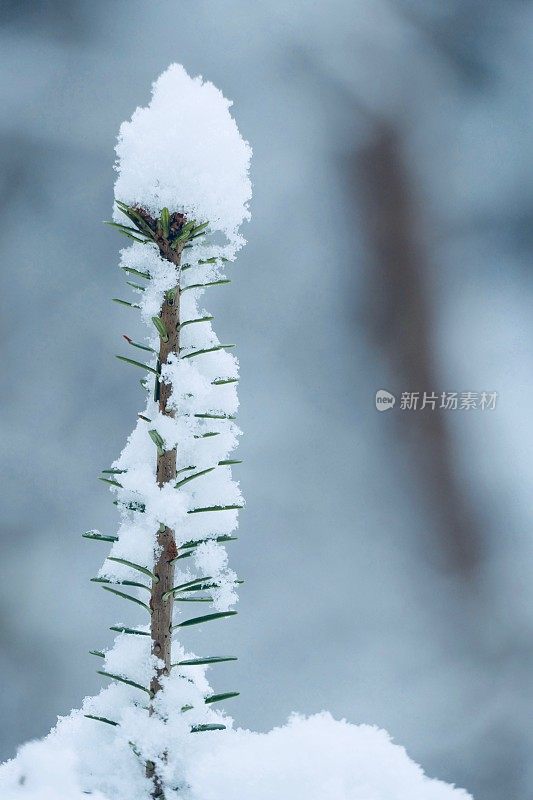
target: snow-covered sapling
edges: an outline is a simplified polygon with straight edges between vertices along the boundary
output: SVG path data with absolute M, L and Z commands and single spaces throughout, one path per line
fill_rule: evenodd
M 135 356 L 118 355 L 119 360 L 142 370 L 147 403 L 122 455 L 101 477 L 113 490 L 122 517 L 117 537 L 108 537 L 92 530 L 84 535 L 91 540 L 113 539 L 111 552 L 97 578 L 105 590 L 143 607 L 150 616 L 150 626 L 115 625 L 120 636 L 149 641 L 151 674 L 138 683 L 127 660 L 118 669 L 108 666 L 106 653 L 94 652 L 107 661 L 100 674 L 149 694 L 148 713 L 165 723 L 169 720 L 164 695 L 172 669 L 188 690 L 191 669 L 235 658 L 208 653 L 184 658 L 179 649 L 173 662 L 172 633 L 186 627 L 208 623 L 234 615 L 236 576 L 228 567 L 224 543 L 232 540 L 242 499 L 237 485 L 231 478 L 231 466 L 240 462 L 229 457 L 239 434 L 234 422 L 237 403 L 238 362 L 219 341 L 212 328 L 212 318 L 198 303 L 207 288 L 229 283 L 222 270 L 242 243 L 236 228 L 248 214 L 250 149 L 240 136 L 222 95 L 210 84 L 191 80 L 181 67 L 173 66 L 156 82 L 151 106 L 136 111 L 131 121 L 122 126 L 119 137 L 114 219 L 110 224 L 132 242 L 121 254 L 121 267 L 138 298 L 135 302 L 115 298 L 118 303 L 139 310 L 150 331 L 143 342 L 125 337 Z M 237 695 L 235 690 L 214 694 L 208 690 L 183 701 L 179 710 L 192 734 L 226 728 L 223 721 L 206 713 L 204 708 Z M 164 796 L 169 749 L 161 746 L 155 754 L 146 754 L 140 742 L 132 741 L 134 752 L 145 759 L 147 776 L 153 781 L 153 797 Z M 184 114 L 165 118 L 171 93 L 181 99 Z M 85 714 L 96 721 L 119 726 L 119 721 L 99 714 Z M 182 615 L 192 604 L 201 604 L 202 614 Z M 218 232 L 220 244 L 210 243 L 210 237 Z

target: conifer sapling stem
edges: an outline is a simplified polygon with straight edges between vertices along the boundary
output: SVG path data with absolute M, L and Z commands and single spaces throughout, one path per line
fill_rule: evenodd
M 150 686 L 152 697 L 161 689 L 160 679 L 164 675 L 168 675 L 171 667 L 171 633 L 173 602 L 172 588 L 174 584 L 175 560 L 178 555 L 173 531 L 165 525 L 161 525 L 157 535 L 157 540 L 159 556 L 154 569 L 157 580 L 152 581 L 150 606 L 152 611 L 151 624 L 152 653 L 162 662 L 162 666 L 158 666 Z M 184 241 L 172 248 L 168 240 L 169 218 L 168 211 L 161 216 L 166 222 L 166 231 L 162 229 L 156 239 L 162 257 L 175 264 L 177 277 L 175 288 L 166 293 L 160 313 L 160 318 L 167 335 L 160 338 L 159 365 L 166 364 L 170 355 L 179 357 L 180 317 L 180 301 L 179 268 Z M 176 448 L 158 453 L 157 460 L 157 482 L 160 487 L 176 479 Z M 161 382 L 156 375 L 156 396 L 159 400 L 159 409 L 162 414 L 173 417 L 174 413 L 168 406 L 172 388 L 170 384 Z M 183 224 L 186 218 L 182 215 L 173 214 L 171 218 L 176 218 Z

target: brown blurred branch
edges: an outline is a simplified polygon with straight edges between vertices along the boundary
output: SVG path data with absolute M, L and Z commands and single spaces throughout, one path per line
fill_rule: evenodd
M 399 134 L 392 123 L 381 120 L 374 125 L 374 132 L 365 146 L 355 154 L 352 173 L 362 214 L 363 226 L 373 258 L 375 305 L 373 309 L 374 338 L 387 357 L 395 384 L 402 390 L 423 393 L 443 389 L 436 367 L 432 329 L 432 309 L 428 290 L 429 258 L 423 242 L 421 216 Z M 425 409 L 411 414 L 407 412 L 401 416 L 401 428 L 411 444 L 416 477 L 421 495 L 429 498 L 436 516 L 437 528 L 442 531 L 441 544 L 448 566 L 459 573 L 470 574 L 479 563 L 482 553 L 481 524 L 470 497 L 463 490 L 457 470 L 454 450 L 442 411 Z

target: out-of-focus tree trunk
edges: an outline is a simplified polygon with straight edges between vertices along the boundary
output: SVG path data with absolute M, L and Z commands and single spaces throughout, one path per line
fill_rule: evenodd
M 402 149 L 401 138 L 392 123 L 381 120 L 374 123 L 367 144 L 354 155 L 353 180 L 362 215 L 362 225 L 373 262 L 372 299 L 373 336 L 389 361 L 393 385 L 401 391 L 424 392 L 450 391 L 457 387 L 444 386 L 435 363 L 432 321 L 432 305 L 428 288 L 431 261 L 424 245 L 422 220 L 413 185 Z M 482 526 L 471 500 L 461 486 L 445 416 L 452 411 L 426 409 L 396 414 L 400 431 L 411 446 L 411 463 L 421 496 L 426 498 L 434 517 L 446 566 L 466 576 L 474 571 L 482 556 Z M 432 548 L 435 543 L 428 540 L 427 547 Z

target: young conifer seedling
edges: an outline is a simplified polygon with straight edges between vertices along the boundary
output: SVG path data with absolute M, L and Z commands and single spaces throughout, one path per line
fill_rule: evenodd
M 202 306 L 203 298 L 229 282 L 224 269 L 244 242 L 237 229 L 248 218 L 250 150 L 229 113 L 229 103 L 212 84 L 190 78 L 182 67 L 174 64 L 154 83 L 152 101 L 121 126 L 117 150 L 117 177 L 112 227 L 129 240 L 119 262 L 132 293 L 116 299 L 126 323 L 139 315 L 146 327 L 143 335 L 126 335 L 118 359 L 139 378 L 145 394 L 145 405 L 120 457 L 99 476 L 112 493 L 120 518 L 117 531 L 87 531 L 83 538 L 109 551 L 95 581 L 116 605 L 119 621 L 110 628 L 116 635 L 112 647 L 91 650 L 105 687 L 61 720 L 45 739 L 22 746 L 16 758 L 0 767 L 0 798 L 8 800 L 327 800 L 469 800 L 467 793 L 427 777 L 384 732 L 374 727 L 338 722 L 325 712 L 306 718 L 293 716 L 286 725 L 263 734 L 235 729 L 223 708 L 238 692 L 231 687 L 210 688 L 206 670 L 236 657 L 206 648 L 193 654 L 179 642 L 190 630 L 204 630 L 203 643 L 209 642 L 208 630 L 233 616 L 239 578 L 229 567 L 225 545 L 233 541 L 243 500 L 232 474 L 239 431 L 236 427 L 238 364 L 229 344 L 220 343 L 212 327 L 213 316 Z
M 110 652 L 92 651 L 102 663 L 99 673 L 130 693 L 136 714 L 148 716 L 149 727 L 160 732 L 159 746 L 151 749 L 135 734 L 130 740 L 133 754 L 144 763 L 153 798 L 164 797 L 179 786 L 180 776 L 165 741 L 173 738 L 173 726 L 197 735 L 226 728 L 220 704 L 240 694 L 232 689 L 213 692 L 204 680 L 205 666 L 235 660 L 235 656 L 208 652 L 197 655 L 186 653 L 176 639 L 181 629 L 214 623 L 235 615 L 237 577 L 227 564 L 226 543 L 232 541 L 243 499 L 230 471 L 240 461 L 231 457 L 239 432 L 236 426 L 238 362 L 229 350 L 234 345 L 220 343 L 212 327 L 212 316 L 199 305 L 203 294 L 230 282 L 223 271 L 242 243 L 236 227 L 248 216 L 250 148 L 239 134 L 223 96 L 210 84 L 191 80 L 180 66 L 173 66 L 158 80 L 150 107 L 137 110 L 130 122 L 123 125 L 119 136 L 114 218 L 109 224 L 131 242 L 121 254 L 121 267 L 136 299 L 115 299 L 140 314 L 148 329 L 142 342 L 125 335 L 129 351 L 116 358 L 139 371 L 147 401 L 122 456 L 100 476 L 113 493 L 122 519 L 110 553 L 95 581 L 115 597 L 145 610 L 149 621 L 142 626 L 117 625 L 117 643 Z M 165 111 L 170 92 L 182 102 L 186 113 L 188 99 L 206 128 L 200 137 L 185 114 L 168 129 Z M 115 727 L 124 722 L 104 704 L 85 717 Z M 107 538 L 96 531 L 84 535 L 93 541 Z M 224 176 L 228 160 L 234 165 L 230 176 Z M 145 671 L 134 669 L 135 658 L 146 667 Z

